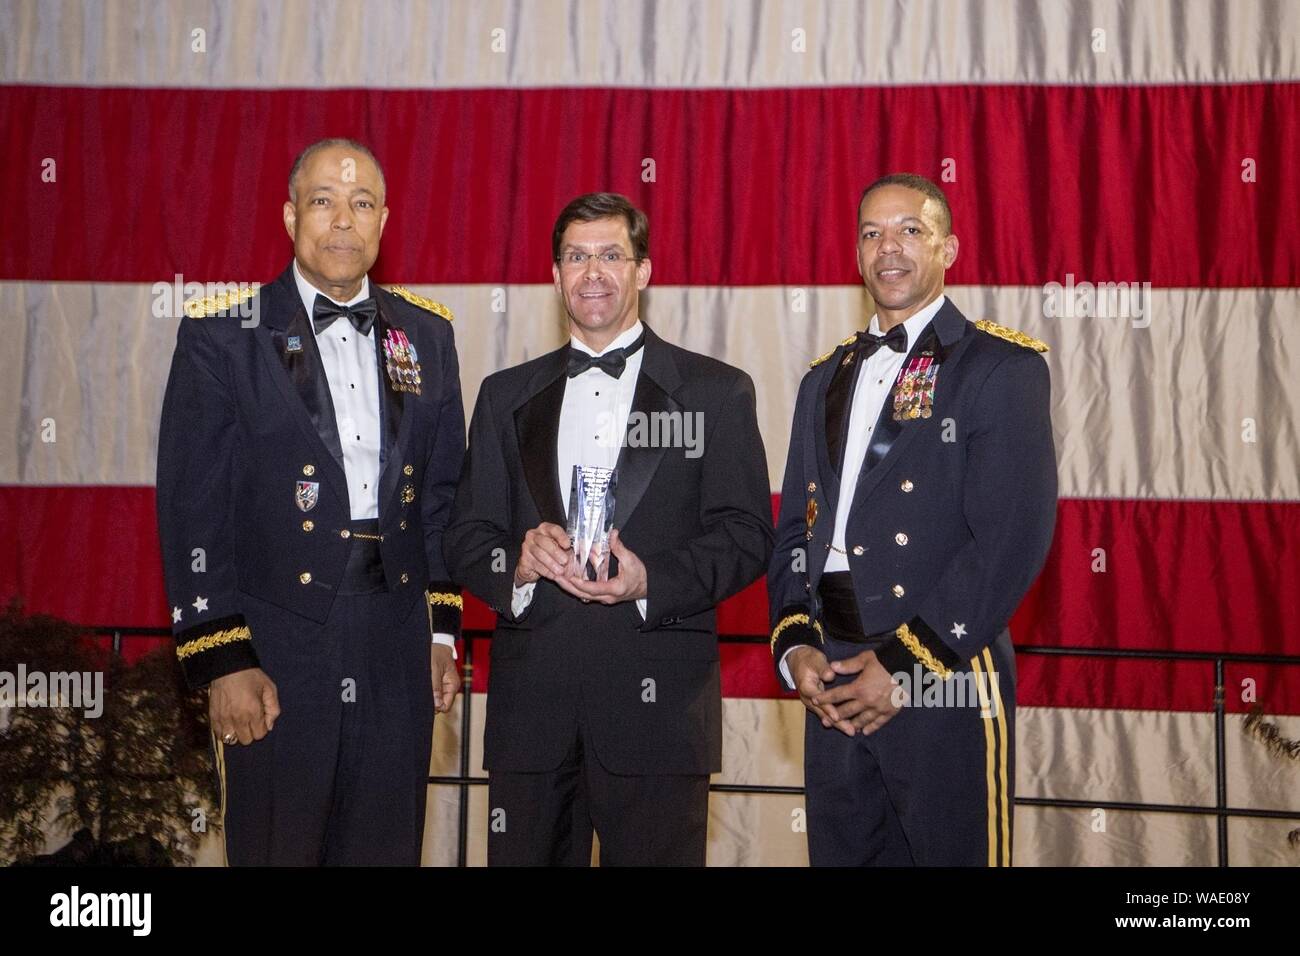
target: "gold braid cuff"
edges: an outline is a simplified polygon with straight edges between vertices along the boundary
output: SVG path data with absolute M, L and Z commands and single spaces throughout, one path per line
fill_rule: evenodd
M 820 622 L 811 620 L 808 614 L 787 615 L 777 624 L 772 633 L 770 643 L 770 649 L 774 652 L 777 639 L 783 630 L 790 626 L 801 624 L 812 627 L 817 633 L 820 640 L 824 645 L 824 634 Z
M 177 647 L 177 657 L 181 660 L 226 644 L 238 641 L 251 641 L 251 632 L 248 625 L 226 629 L 195 639 Z
M 953 671 L 937 659 L 928 648 L 926 648 L 910 629 L 905 622 L 896 629 L 896 635 L 903 644 L 922 665 L 945 680 L 953 676 Z
M 463 611 L 463 599 L 461 595 L 439 592 L 426 592 L 426 598 L 429 606 L 450 606 Z

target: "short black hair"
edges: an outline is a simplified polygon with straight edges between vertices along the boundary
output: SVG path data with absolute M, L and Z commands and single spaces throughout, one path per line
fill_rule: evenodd
M 862 206 L 869 194 L 878 189 L 888 186 L 901 186 L 915 190 L 936 201 L 941 209 L 941 225 L 945 235 L 952 234 L 952 212 L 946 196 L 940 187 L 931 180 L 916 173 L 894 173 L 880 178 L 866 187 L 861 196 L 858 205 L 858 216 L 860 220 Z
M 374 163 L 379 173 L 382 188 L 386 194 L 386 182 L 382 167 L 372 151 L 364 144 L 354 139 L 341 137 L 333 137 L 316 141 L 308 146 L 297 156 L 290 170 L 288 181 L 288 194 L 291 202 L 296 202 L 296 180 L 302 169 L 315 153 L 327 148 L 338 147 L 349 148 L 366 156 Z
M 648 220 L 644 213 L 633 205 L 628 198 L 620 194 L 604 192 L 584 194 L 569 202 L 560 213 L 554 225 L 552 236 L 552 262 L 560 262 L 560 248 L 564 233 L 572 222 L 590 222 L 608 218 L 622 218 L 626 224 L 634 258 L 639 262 L 649 257 Z

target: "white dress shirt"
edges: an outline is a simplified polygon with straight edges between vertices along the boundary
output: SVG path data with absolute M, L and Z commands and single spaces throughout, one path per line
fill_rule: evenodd
M 311 320 L 315 298 L 319 294 L 335 300 L 313 286 L 302 274 L 295 259 L 292 268 L 298 291 L 305 308 L 322 361 L 334 410 L 336 426 L 343 455 L 351 519 L 357 520 L 378 518 L 378 487 L 380 471 L 381 431 L 379 400 L 379 372 L 374 325 L 366 335 L 361 335 L 346 317 L 338 318 L 317 335 Z M 351 306 L 371 296 L 367 275 L 355 297 L 339 305 Z M 449 634 L 437 633 L 432 636 L 433 642 L 450 646 L 455 657 L 454 638 Z
M 567 381 L 559 418 L 557 437 L 557 476 L 566 514 L 568 510 L 574 466 L 612 468 L 616 466 L 624 437 L 645 350 L 644 346 L 629 356 L 621 377 L 615 378 L 596 366 Z M 572 347 L 597 357 L 615 349 L 632 345 L 645 329 L 639 319 L 598 354 L 575 336 L 569 340 Z M 512 610 L 516 618 L 530 605 L 536 581 L 513 588 Z M 643 620 L 646 612 L 647 599 L 637 599 L 636 604 Z M 617 515 L 617 488 L 615 494 Z
M 378 398 L 379 372 L 373 325 L 367 335 L 361 335 L 345 316 L 334 321 L 324 331 L 314 335 L 326 375 L 334 410 L 338 436 L 343 455 L 351 518 L 356 520 L 378 518 L 378 483 L 380 467 L 380 415 Z M 293 267 L 295 280 L 310 323 L 315 299 L 320 292 L 303 277 L 295 260 Z M 342 305 L 351 306 L 369 297 L 369 282 L 366 276 L 357 295 Z
M 853 394 L 846 439 L 841 458 L 840 481 L 831 549 L 822 573 L 849 571 L 845 544 L 847 524 L 859 476 L 878 420 L 908 353 L 915 344 L 921 333 L 941 308 L 946 297 L 941 295 L 902 323 L 907 337 L 904 352 L 897 352 L 882 346 L 859 365 Z M 779 664 L 781 674 L 789 687 L 794 687 L 786 661 L 793 646 L 783 656 Z M 873 315 L 867 330 L 876 335 L 881 335 L 878 315 Z

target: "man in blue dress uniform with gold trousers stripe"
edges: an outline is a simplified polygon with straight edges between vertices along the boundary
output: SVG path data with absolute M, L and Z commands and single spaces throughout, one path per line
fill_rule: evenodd
M 447 309 L 403 290 L 380 290 L 367 279 L 388 214 L 382 170 L 368 149 L 351 140 L 324 140 L 307 148 L 291 170 L 284 222 L 294 245 L 294 262 L 275 282 L 256 293 L 191 302 L 181 324 L 164 402 L 159 441 L 157 494 L 164 567 L 178 656 L 191 686 L 208 686 L 229 863 L 258 865 L 407 864 L 420 863 L 434 712 L 448 712 L 461 684 L 453 656 L 463 606 L 442 559 L 442 537 L 464 457 L 464 424 L 455 347 Z
M 878 310 L 867 327 L 812 364 L 798 391 L 773 558 L 768 577 L 774 662 L 784 685 L 798 692 L 806 708 L 805 769 L 809 854 L 812 865 L 1010 865 L 1014 774 L 1015 661 L 1007 622 L 1045 562 L 1053 532 L 1057 487 L 1045 344 L 989 321 L 969 322 L 943 294 L 945 273 L 958 255 L 949 206 L 940 188 L 920 176 L 896 173 L 869 185 L 858 206 L 858 268 Z

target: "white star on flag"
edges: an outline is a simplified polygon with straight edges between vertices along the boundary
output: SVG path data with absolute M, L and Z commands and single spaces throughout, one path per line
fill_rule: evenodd
M 965 634 L 966 630 L 964 623 L 960 623 L 954 622 L 954 625 L 950 632 L 958 639 L 962 638 Z
M 179 623 L 181 619 L 182 611 L 180 607 L 172 607 L 172 623 Z
M 196 600 L 192 603 L 197 612 L 201 613 L 208 610 L 208 600 L 201 596 L 196 596 Z

